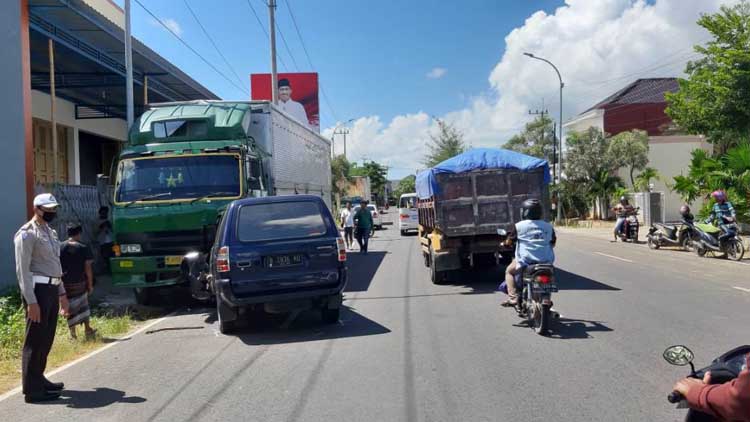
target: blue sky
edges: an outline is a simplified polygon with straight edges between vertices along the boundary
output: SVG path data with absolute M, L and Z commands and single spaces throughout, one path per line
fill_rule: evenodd
M 278 0 L 278 28 L 288 44 L 291 58 L 281 36 L 277 37 L 281 71 L 311 71 L 288 11 L 289 2 L 330 105 L 321 97 L 321 133 L 330 137 L 335 123 L 353 118 L 347 140 L 347 157 L 354 161 L 372 159 L 389 166 L 389 178 L 400 178 L 422 167 L 431 135 L 436 133 L 435 117 L 447 120 L 461 131 L 468 146 L 500 147 L 532 118 L 527 111 L 544 106 L 557 121 L 559 85 L 553 70 L 546 64 L 523 56 L 525 50 L 555 62 L 564 80 L 563 122 L 570 119 L 640 77 L 682 77 L 686 62 L 696 58 L 693 46 L 708 39 L 705 31 L 694 23 L 702 13 L 714 13 L 721 4 L 733 4 L 739 0 L 470 0 L 462 1 L 416 0 L 407 1 Z M 267 10 L 263 0 L 187 0 L 240 77 L 240 82 L 218 55 L 189 12 L 184 0 L 140 0 L 228 77 L 247 89 L 250 73 L 269 72 L 269 44 L 251 9 L 251 4 L 267 28 Z M 248 98 L 243 92 L 217 74 L 164 29 L 133 0 L 133 34 L 224 99 Z M 342 153 L 341 138 L 336 137 L 334 152 Z
M 486 0 L 463 2 L 429 0 L 407 1 L 312 1 L 288 0 L 296 19 L 316 71 L 320 73 L 321 84 L 339 120 L 376 114 L 386 119 L 405 113 L 423 111 L 433 115 L 440 115 L 460 107 L 473 96 L 489 88 L 487 76 L 503 54 L 504 36 L 537 9 L 553 11 L 562 1 Z M 269 48 L 265 34 L 258 24 L 246 0 L 224 0 L 213 2 L 202 0 L 187 0 L 247 88 L 249 73 L 269 71 Z M 225 80 L 155 22 L 136 2 L 132 1 L 133 34 L 224 99 L 242 98 L 245 94 Z M 239 83 L 208 41 L 182 0 L 141 0 L 160 19 L 176 22 L 183 38 L 227 76 Z M 311 71 L 294 27 L 285 0 L 279 0 L 277 14 L 278 25 L 300 70 Z M 249 0 L 267 29 L 267 8 L 263 0 Z M 291 71 L 296 69 L 281 39 L 277 36 L 279 54 Z M 335 120 L 328 105 L 322 103 L 322 128 L 334 124 Z M 435 68 L 446 69 L 441 78 L 431 79 L 425 75 Z

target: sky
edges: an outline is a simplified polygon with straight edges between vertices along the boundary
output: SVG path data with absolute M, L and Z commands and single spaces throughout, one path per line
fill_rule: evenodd
M 715 13 L 721 4 L 734 4 L 736 0 L 473 0 L 457 1 L 277 0 L 277 45 L 280 71 L 318 71 L 321 88 L 321 133 L 330 138 L 337 125 L 348 121 L 347 156 L 351 161 L 374 160 L 389 167 L 389 178 L 397 179 L 422 169 L 430 134 L 436 134 L 436 119 L 444 119 L 458 127 L 470 147 L 500 147 L 534 117 L 528 111 L 546 108 L 556 121 L 559 109 L 559 82 L 551 66 L 523 55 L 527 51 L 556 63 L 565 84 L 563 96 L 563 121 L 569 119 L 638 78 L 682 76 L 687 61 L 697 57 L 691 47 L 708 39 L 708 33 L 694 23 L 702 13 Z M 214 66 L 210 66 L 181 43 L 134 0 L 132 18 L 134 35 L 223 99 L 248 99 L 250 73 L 269 72 L 268 11 L 264 0 L 139 0 L 156 16 Z M 335 153 L 343 153 L 343 136 L 334 136 Z M 220 56 L 201 28 L 201 23 L 221 52 Z

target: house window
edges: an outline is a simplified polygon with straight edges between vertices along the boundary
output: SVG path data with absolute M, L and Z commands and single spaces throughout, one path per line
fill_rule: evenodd
M 55 160 L 52 133 L 52 126 L 50 122 L 38 119 L 33 119 L 33 172 L 35 184 L 47 184 L 55 182 L 54 177 L 54 164 Z M 59 183 L 68 183 L 68 131 L 66 127 L 57 124 L 57 138 L 58 146 L 57 150 L 58 170 L 58 176 L 56 181 Z

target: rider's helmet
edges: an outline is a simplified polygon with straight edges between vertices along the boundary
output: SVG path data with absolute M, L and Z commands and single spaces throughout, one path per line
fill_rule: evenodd
M 626 196 L 622 195 L 619 200 L 620 204 L 625 205 L 629 205 L 629 202 Z
M 726 201 L 726 196 L 725 192 L 721 190 L 717 190 L 717 191 L 712 192 L 711 197 L 719 203 L 722 203 Z
M 686 217 L 690 215 L 691 211 L 689 206 L 687 205 L 683 205 L 680 207 L 680 211 L 679 211 L 681 216 Z
M 542 218 L 542 207 L 541 202 L 537 199 L 528 199 L 523 202 L 522 207 L 522 219 L 527 220 L 538 220 Z

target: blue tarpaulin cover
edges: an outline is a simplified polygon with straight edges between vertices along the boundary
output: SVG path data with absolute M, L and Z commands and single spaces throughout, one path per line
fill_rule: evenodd
M 544 168 L 544 180 L 548 185 L 551 180 L 549 165 L 546 160 L 530 156 L 514 151 L 504 149 L 476 148 L 463 153 L 442 162 L 431 168 L 418 173 L 416 177 L 416 191 L 419 199 L 427 199 L 440 191 L 435 176 L 440 173 L 462 173 L 474 170 L 499 169 L 509 169 L 530 170 L 538 168 Z

